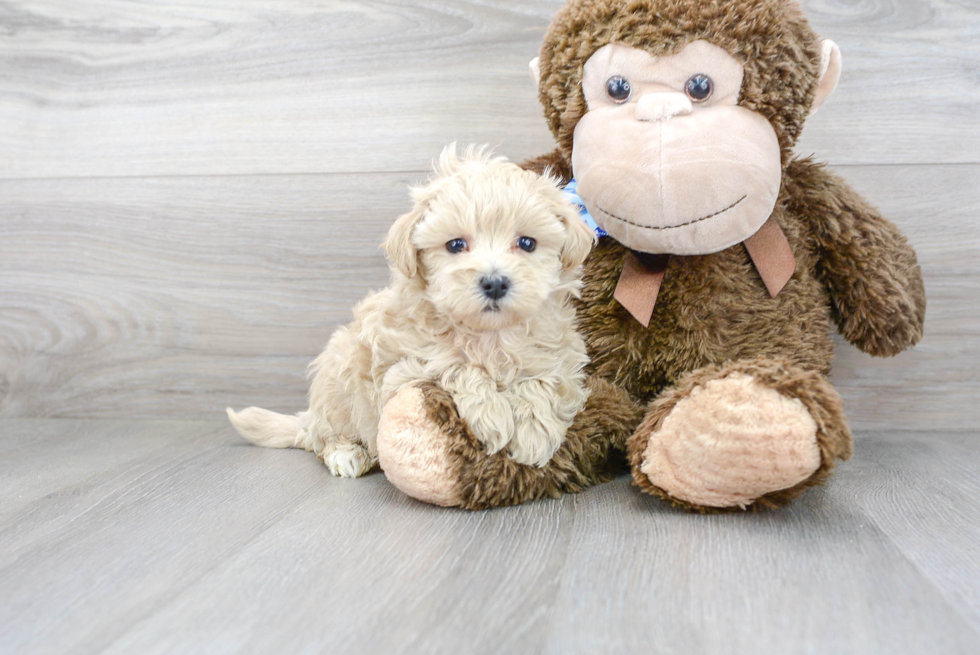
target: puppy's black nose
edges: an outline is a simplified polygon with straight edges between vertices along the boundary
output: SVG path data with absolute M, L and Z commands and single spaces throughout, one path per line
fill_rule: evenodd
M 496 301 L 504 297 L 508 292 L 510 284 L 509 278 L 502 276 L 497 276 L 493 277 L 485 277 L 481 279 L 480 284 L 484 294 L 488 298 Z

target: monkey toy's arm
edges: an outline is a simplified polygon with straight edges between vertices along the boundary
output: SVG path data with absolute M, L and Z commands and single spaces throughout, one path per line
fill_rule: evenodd
M 789 193 L 789 210 L 806 223 L 815 242 L 819 258 L 818 273 L 830 291 L 836 321 L 843 336 L 861 350 L 875 356 L 892 356 L 917 343 L 922 337 L 926 302 L 921 272 L 913 250 L 897 227 L 883 217 L 841 179 L 809 160 L 798 160 L 791 163 L 786 175 L 786 189 Z

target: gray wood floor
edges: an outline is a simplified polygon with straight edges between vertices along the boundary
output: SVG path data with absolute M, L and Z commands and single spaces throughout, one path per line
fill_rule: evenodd
M 515 160 L 553 148 L 525 68 L 560 0 L 258 0 L 246 3 L 217 0 L 0 0 L 0 653 L 306 652 L 619 653 L 979 653 L 980 649 L 980 81 L 980 5 L 973 0 L 804 0 L 815 29 L 841 44 L 845 67 L 839 90 L 808 124 L 797 152 L 827 161 L 905 230 L 920 254 L 929 300 L 925 339 L 913 352 L 877 361 L 841 342 L 833 373 L 857 436 L 856 453 L 829 485 L 779 513 L 694 517 L 637 494 L 624 479 L 560 500 L 477 514 L 442 510 L 405 499 L 378 474 L 354 482 L 332 479 L 309 454 L 256 449 L 237 441 L 220 414 L 226 405 L 298 410 L 305 394 L 304 368 L 362 294 L 385 283 L 387 272 L 377 246 L 391 221 L 408 207 L 407 186 L 425 177 L 430 159 L 449 141 L 490 143 Z
M 783 511 L 752 515 L 696 516 L 676 511 L 631 489 L 626 477 L 578 495 L 516 508 L 470 513 L 431 507 L 404 497 L 377 474 L 353 481 L 332 478 L 308 452 L 262 450 L 237 440 L 221 421 L 6 419 L 0 427 L 0 651 L 40 653 L 282 652 L 287 653 L 976 653 L 980 648 L 980 485 L 975 433 L 868 433 L 859 437 L 856 456 L 831 483 Z

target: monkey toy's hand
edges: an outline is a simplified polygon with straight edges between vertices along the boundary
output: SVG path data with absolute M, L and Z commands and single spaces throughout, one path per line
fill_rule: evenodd
M 644 414 L 644 407 L 633 402 L 626 392 L 598 378 L 588 378 L 585 383 L 587 400 L 564 435 L 560 448 L 540 467 L 520 464 L 504 450 L 488 455 L 486 445 L 478 440 L 470 424 L 461 419 L 450 392 L 433 383 L 406 388 L 396 394 L 385 407 L 380 420 L 377 444 L 380 464 L 388 480 L 406 494 L 429 503 L 475 509 L 516 504 L 539 498 L 555 497 L 564 492 L 576 492 L 610 478 L 618 469 L 610 460 L 610 449 L 622 450 Z
M 802 215 L 810 216 L 813 233 L 820 255 L 818 271 L 830 291 L 836 320 L 844 337 L 860 349 L 874 356 L 893 356 L 917 343 L 922 338 L 926 301 L 921 271 L 912 248 L 896 226 L 882 216 L 842 180 L 819 165 L 808 161 L 797 161 L 790 166 L 790 177 L 803 188 L 791 196 L 801 205 L 796 210 Z

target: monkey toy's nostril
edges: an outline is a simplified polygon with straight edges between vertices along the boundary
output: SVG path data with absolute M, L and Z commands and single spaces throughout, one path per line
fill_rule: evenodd
M 509 290 L 510 282 L 509 278 L 502 276 L 497 276 L 493 277 L 485 277 L 480 280 L 480 285 L 486 297 L 492 300 L 498 300 L 505 296 Z

